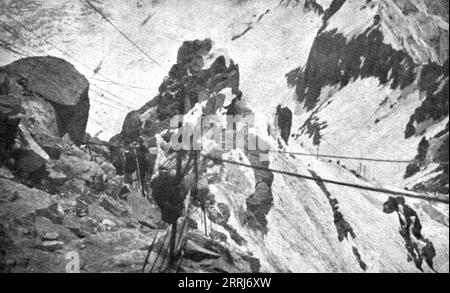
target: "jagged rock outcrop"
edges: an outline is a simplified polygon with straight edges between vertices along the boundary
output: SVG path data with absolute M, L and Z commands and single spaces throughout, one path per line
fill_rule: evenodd
M 135 111 L 130 112 L 125 119 L 121 133 L 110 140 L 111 142 L 128 144 L 136 140 L 140 134 L 150 138 L 154 145 L 154 136 L 169 128 L 170 119 L 175 115 L 180 114 L 180 96 L 183 96 L 183 100 L 184 106 L 181 114 L 185 113 L 196 104 L 208 100 L 213 93 L 218 93 L 223 89 L 227 87 L 231 88 L 233 92 L 237 91 L 239 87 L 239 67 L 231 59 L 228 67 L 223 56 L 217 58 L 205 69 L 205 62 L 208 62 L 208 53 L 211 49 L 211 39 L 188 41 L 183 43 L 178 52 L 177 63 L 173 65 L 168 75 L 159 88 L 159 94 L 141 108 Z
M 197 123 L 196 117 L 214 115 L 220 120 L 225 113 L 224 105 L 232 103 L 232 97 L 241 95 L 239 88 L 239 67 L 230 59 L 228 65 L 224 56 L 216 56 L 211 60 L 208 53 L 211 49 L 211 40 L 206 40 L 185 41 L 178 51 L 177 64 L 173 65 L 169 73 L 160 87 L 158 96 L 153 99 L 140 109 L 129 113 L 123 125 L 122 132 L 110 141 L 114 143 L 128 144 L 136 140 L 139 135 L 143 136 L 148 146 L 161 148 L 161 152 L 168 149 L 162 145 L 169 143 L 171 134 L 169 124 L 171 118 L 178 114 L 184 114 L 188 125 Z M 239 213 L 239 220 L 241 224 L 258 233 L 264 234 L 268 232 L 266 218 L 273 205 L 273 197 L 271 189 L 274 174 L 261 170 L 255 170 L 254 175 L 256 179 L 252 187 L 253 193 L 248 195 L 246 200 Z M 229 221 L 230 207 L 223 202 L 214 200 L 214 194 L 207 187 L 204 194 L 208 199 L 206 211 L 207 220 L 215 223 L 227 232 L 229 236 L 217 231 L 211 233 L 222 241 L 234 243 L 238 246 L 245 245 L 246 240 L 238 233 L 233 223 Z M 270 163 L 261 159 L 262 152 L 248 150 L 244 153 L 248 156 L 251 164 L 261 168 L 267 167 Z M 159 153 L 159 161 L 167 159 L 164 164 L 173 169 L 175 165 L 174 154 L 169 152 L 165 154 Z M 194 178 L 192 169 L 183 180 L 183 189 L 186 194 L 194 184 Z M 240 101 L 235 114 L 252 115 L 251 110 Z M 200 176 L 207 186 L 217 180 L 206 175 L 206 170 L 202 169 Z M 190 226 L 203 229 L 197 220 L 190 220 Z M 227 154 L 227 150 L 217 150 L 214 155 L 220 157 Z M 191 199 L 192 209 L 202 204 L 195 199 Z M 249 139 L 250 134 L 245 134 L 245 144 L 250 140 L 257 140 L 253 134 L 253 139 Z M 183 155 L 183 166 L 186 167 L 188 156 Z M 230 267 L 220 270 L 233 271 L 237 270 Z M 252 263 L 251 270 L 255 271 L 259 270 Z M 158 136 L 166 142 L 157 141 Z M 236 135 L 232 128 L 229 133 Z
M 425 64 L 421 70 L 418 84 L 420 91 L 425 94 L 425 98 L 419 107 L 414 112 L 406 126 L 405 134 L 405 138 L 408 138 L 414 135 L 421 134 L 416 131 L 417 128 L 421 129 L 421 124 L 430 120 L 434 122 L 449 116 L 449 103 L 448 99 L 449 93 L 449 62 L 448 58 L 442 66 L 435 64 Z
M 438 193 L 445 194 L 449 194 L 449 136 L 448 121 L 445 128 L 434 136 L 428 139 L 423 136 L 422 140 L 418 143 L 417 154 L 412 162 L 407 166 L 404 177 L 407 178 L 413 177 L 411 181 L 408 185 L 412 190 Z M 426 174 L 426 170 L 430 170 L 436 175 L 430 178 L 421 179 L 421 172 Z

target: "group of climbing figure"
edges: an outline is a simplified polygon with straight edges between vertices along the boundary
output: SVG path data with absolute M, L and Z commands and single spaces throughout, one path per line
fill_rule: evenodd
M 124 183 L 131 187 L 136 186 L 136 184 L 145 198 L 149 196 L 148 190 L 149 182 L 154 171 L 154 166 L 157 155 L 150 153 L 149 149 L 145 146 L 143 137 L 139 137 L 137 141 L 127 146 L 118 146 L 118 156 L 115 156 L 113 164 L 116 168 L 118 174 L 124 176 Z
M 432 241 L 426 238 L 422 234 L 422 225 L 418 216 L 417 212 L 413 210 L 410 206 L 405 203 L 404 197 L 390 197 L 383 205 L 383 211 L 388 214 L 397 213 L 400 225 L 399 232 L 402 237 L 405 241 L 405 247 L 408 254 L 407 258 L 408 262 L 413 261 L 415 265 L 419 270 L 423 271 L 422 265 L 423 265 L 424 260 L 431 270 L 435 271 L 433 263 L 433 259 L 436 255 L 436 251 L 432 242 Z

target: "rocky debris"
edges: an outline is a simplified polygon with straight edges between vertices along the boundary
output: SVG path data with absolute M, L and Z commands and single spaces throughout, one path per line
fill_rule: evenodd
M 110 231 L 116 224 L 112 221 L 108 219 L 104 219 L 101 224 L 105 231 Z
M 14 177 L 14 176 L 11 172 L 10 170 L 3 166 L 0 166 L 0 178 L 9 179 L 13 179 Z
M 73 220 L 65 223 L 65 228 L 66 228 L 76 235 L 78 237 L 82 238 L 89 237 L 92 233 L 93 232 L 91 228 L 77 221 L 73 221 Z
M 59 240 L 68 242 L 76 238 L 71 232 L 71 231 L 67 229 L 62 225 L 53 223 L 50 219 L 40 216 L 36 216 L 33 223 L 32 221 L 32 227 L 31 227 L 33 231 L 35 236 L 40 238 L 44 240 Z M 56 234 L 58 236 L 55 238 Z
M 44 143 L 40 143 L 41 146 L 44 151 L 49 155 L 51 159 L 56 160 L 58 160 L 59 159 L 62 152 L 62 150 L 56 146 L 54 145 Z
M 156 206 L 151 204 L 149 200 L 136 193 L 130 193 L 127 197 L 126 203 L 130 208 L 130 212 L 138 221 L 146 223 L 150 225 L 154 225 L 161 221 L 161 214 L 159 210 Z
M 100 166 L 103 172 L 103 180 L 105 181 L 109 181 L 112 179 L 116 176 L 116 170 L 114 166 L 109 162 L 107 161 L 105 161 L 101 163 Z
M 61 138 L 64 134 L 69 133 L 72 140 L 78 145 L 81 143 L 85 132 L 89 110 L 89 98 L 88 96 L 89 84 L 85 77 L 80 74 L 70 63 L 55 57 L 47 56 L 45 57 L 31 57 L 18 60 L 4 67 L 0 68 L 0 73 L 7 74 L 10 80 L 14 83 L 19 85 L 10 90 L 10 93 L 20 95 L 24 92 L 31 94 L 33 98 L 22 106 L 26 107 L 26 111 L 38 116 L 38 123 L 42 125 L 44 130 L 48 131 L 53 135 L 58 134 Z M 57 133 L 54 131 L 57 126 Z
M 261 265 L 258 259 L 252 256 L 235 249 L 231 249 L 227 244 L 218 242 L 196 233 L 189 233 L 187 236 L 187 246 L 191 247 L 186 252 L 181 271 L 188 272 L 207 272 L 234 273 L 239 272 L 256 273 L 260 271 Z
M 23 177 L 28 178 L 29 176 L 37 171 L 42 170 L 49 159 L 50 159 L 47 153 L 36 143 L 27 127 L 24 124 L 20 123 L 18 129 L 19 127 L 19 138 L 20 139 L 16 140 L 17 145 L 14 150 L 11 154 L 15 161 L 15 170 Z
M 110 180 L 108 181 L 105 192 L 107 195 L 116 200 L 119 200 L 119 197 L 121 194 L 124 183 L 125 176 L 115 176 Z
M 129 212 L 126 207 L 125 207 L 113 199 L 108 197 L 104 197 L 100 204 L 101 208 L 102 207 L 107 211 L 114 215 L 118 217 L 125 217 L 130 214 L 129 213 Z
M 84 200 L 81 196 L 76 198 L 75 210 L 75 214 L 79 217 L 83 217 L 88 215 L 89 213 L 89 207 L 88 203 L 85 198 Z
M 54 169 L 64 173 L 64 174 L 70 178 L 78 178 L 88 182 L 93 182 L 95 178 L 103 176 L 103 171 L 98 163 L 75 156 L 66 154 L 63 154 L 59 160 L 55 161 L 54 165 Z
M 145 235 L 134 229 L 122 229 L 122 230 L 111 232 L 105 232 L 92 235 L 87 239 L 86 238 L 85 244 L 88 245 L 93 244 L 106 249 L 112 249 L 126 251 L 135 249 L 139 249 L 147 246 L 151 243 L 152 239 Z M 115 249 L 115 247 L 119 248 L 120 249 Z
M 198 262 L 199 261 L 206 259 L 216 259 L 220 257 L 220 255 L 214 252 L 204 248 L 201 246 L 190 240 L 187 240 L 187 242 L 184 247 L 184 255 L 185 257 Z
M 8 180 L 0 178 L 0 194 L 5 198 L 10 199 L 0 205 L 0 218 L 3 220 L 8 220 L 19 219 L 29 215 L 35 213 L 35 210 L 44 209 L 53 203 L 53 197 L 49 194 L 41 190 L 28 188 L 24 185 Z M 13 198 L 17 198 L 12 201 Z
M 44 241 L 36 247 L 38 249 L 51 252 L 56 250 L 60 250 L 64 248 L 64 242 L 60 241 Z
M 68 179 L 68 178 L 64 173 L 56 171 L 53 169 L 48 169 L 48 174 L 47 179 L 49 180 L 50 184 L 54 184 L 59 186 L 64 184 Z
M 81 156 L 88 158 L 87 154 L 81 154 L 81 150 L 76 148 L 70 139 L 69 140 L 54 136 L 44 133 L 38 132 L 40 133 L 33 133 L 33 136 L 36 141 L 41 147 L 41 148 L 45 150 L 52 160 L 59 160 L 62 153 L 66 153 Z
M 57 232 L 49 232 L 47 233 L 46 233 L 42 236 L 43 240 L 49 241 L 53 241 L 57 240 L 60 236 Z
M 140 272 L 145 260 L 146 255 L 146 251 L 140 250 L 130 250 L 132 251 L 122 253 L 117 255 L 114 255 L 108 258 L 106 267 L 112 269 L 119 269 L 125 272 Z M 154 259 L 149 259 L 152 260 Z
M 8 174 L 9 165 L 3 166 L 0 181 L 0 217 L 6 228 L 5 240 L 0 247 L 3 254 L 10 262 L 6 268 L 10 271 L 64 271 L 64 259 L 58 251 L 64 249 L 75 249 L 81 254 L 82 264 L 81 271 L 90 272 L 124 271 L 129 272 L 139 271 L 143 263 L 148 247 L 157 229 L 165 226 L 161 221 L 161 214 L 152 202 L 133 192 L 122 194 L 124 177 L 116 175 L 116 170 L 110 162 L 111 156 L 108 148 L 93 147 L 89 150 L 78 147 L 76 128 L 66 129 L 66 135 L 62 136 L 59 121 L 62 111 L 71 111 L 78 107 L 83 112 L 82 97 L 77 105 L 55 105 L 67 102 L 63 98 L 54 100 L 56 91 L 46 91 L 34 84 L 30 87 L 26 78 L 20 79 L 9 71 L 7 73 L 13 81 L 11 90 L 15 96 L 11 101 L 17 101 L 16 97 L 24 94 L 29 98 L 23 99 L 26 116 L 22 121 L 23 131 L 17 123 L 13 142 L 24 131 L 33 140 L 30 144 L 36 147 L 36 153 L 46 156 L 33 190 L 19 183 L 15 173 Z M 238 74 L 237 66 L 233 64 L 228 67 L 221 65 L 223 60 L 214 64 L 208 69 L 197 71 L 197 74 L 203 74 L 207 85 L 202 87 L 194 82 L 192 92 L 199 92 L 199 99 L 207 100 L 211 89 L 220 89 Z M 220 253 L 198 246 L 196 254 L 208 252 L 208 258 L 201 261 L 212 260 L 212 256 L 217 257 L 214 271 L 219 271 L 220 263 L 226 261 Z M 198 56 L 205 57 L 206 51 L 183 65 L 192 72 L 196 72 L 199 62 Z M 166 84 L 162 93 L 168 94 L 170 85 L 182 88 L 182 81 L 172 78 L 173 85 Z M 162 110 L 171 105 L 163 104 L 154 107 L 149 113 L 154 113 L 155 121 L 159 121 L 156 109 Z M 158 126 L 147 124 L 148 129 L 167 128 L 167 121 L 162 121 Z M 218 238 L 226 242 L 226 236 L 218 233 Z M 230 265 L 229 271 L 240 271 L 236 267 Z M 212 107 L 216 110 L 222 106 L 223 102 Z M 131 128 L 124 127 L 130 130 L 140 122 L 134 121 Z M 157 253 L 153 252 L 149 260 L 155 259 Z M 219 73 L 221 77 L 210 78 Z M 25 143 L 18 148 L 25 149 Z M 47 99 L 45 95 L 50 95 L 52 99 Z M 140 111 L 137 118 L 142 119 Z M 90 142 L 96 138 L 88 138 Z M 162 240 L 160 234 L 158 244 Z M 150 143 L 151 139 L 145 141 Z
M 57 203 L 53 203 L 53 204 L 47 207 L 47 208 L 36 210 L 36 215 L 44 217 L 49 219 L 54 223 L 59 224 L 63 224 L 65 213 L 63 208 Z
M 89 208 L 89 213 L 88 211 L 89 216 L 97 220 L 97 221 L 101 222 L 105 219 L 110 219 L 114 221 L 115 223 L 124 225 L 124 219 L 122 219 L 122 220 L 106 210 L 101 206 L 97 203 L 88 206 Z

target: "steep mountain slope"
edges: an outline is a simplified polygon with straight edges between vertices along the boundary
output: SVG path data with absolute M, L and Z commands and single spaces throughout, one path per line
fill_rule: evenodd
M 212 154 L 212 158 L 204 157 L 200 166 L 205 166 L 199 176 L 209 187 L 206 230 L 211 237 L 236 249 L 246 251 L 260 261 L 263 272 L 414 272 L 419 270 L 407 257 L 407 244 L 399 232 L 397 216 L 383 213 L 383 204 L 389 197 L 384 194 L 365 191 L 322 183 L 321 178 L 363 185 L 379 187 L 377 183 L 362 178 L 341 166 L 319 161 L 314 158 L 295 157 L 261 150 L 251 151 L 247 146 L 226 150 L 221 149 L 222 144 L 209 136 L 214 129 L 207 128 L 201 137 L 203 155 Z M 178 53 L 178 61 L 160 87 L 160 93 L 143 107 L 129 115 L 120 134 L 111 140 L 115 143 L 129 144 L 142 134 L 146 143 L 158 156 L 155 163 L 174 167 L 171 135 L 175 131 L 169 127 L 169 119 L 180 113 L 180 100 L 184 99 L 185 125 L 195 126 L 200 115 L 215 115 L 220 127 L 226 128 L 226 123 L 223 119 L 223 107 L 239 89 L 241 72 L 231 59 L 229 68 L 217 66 L 223 61 L 223 56 L 218 56 L 213 62 L 206 62 L 210 55 L 203 52 L 210 49 L 206 40 L 184 42 Z M 422 232 L 436 247 L 435 270 L 448 271 L 448 217 L 444 212 L 429 203 L 407 199 L 408 204 L 417 210 L 424 227 Z M 266 170 L 256 169 L 219 162 L 224 159 L 252 166 L 280 170 L 315 177 L 316 181 L 301 179 Z M 189 227 L 195 231 L 204 229 L 205 223 L 202 215 L 198 212 L 196 200 L 190 200 L 190 210 L 193 214 Z M 255 129 L 251 128 L 248 137 L 254 134 L 276 147 L 278 137 L 260 137 Z M 182 182 L 186 194 L 193 183 L 192 170 Z M 193 64 L 205 64 L 190 75 L 184 68 L 192 69 Z M 236 132 L 230 129 L 225 131 L 225 135 Z M 196 50 L 191 51 L 186 48 L 196 48 L 194 44 L 199 44 Z M 184 165 L 187 165 L 187 155 L 184 155 Z M 193 137 L 194 144 L 200 138 Z M 267 160 L 261 160 L 266 154 Z
M 424 137 L 431 139 L 444 128 L 448 121 L 448 67 L 448 1 L 435 1 L 430 5 L 424 1 L 347 1 L 334 1 L 324 15 L 323 25 L 313 44 L 305 67 L 299 69 L 295 84 L 298 101 L 296 121 L 293 126 L 295 139 L 303 144 L 312 146 L 312 141 L 305 138 L 317 132 L 322 139 L 320 146 L 321 152 L 343 155 L 410 160 L 414 158 L 419 141 Z M 399 186 L 404 186 L 405 166 L 394 164 L 378 164 L 366 164 L 371 177 Z M 425 173 L 432 172 L 439 164 L 431 164 Z
M 267 234 L 263 235 L 251 228 L 243 219 L 241 214 L 245 206 L 245 198 L 254 192 L 251 187 L 254 186 L 253 172 L 245 168 L 238 168 L 227 166 L 221 175 L 223 182 L 215 184 L 210 188 L 217 202 L 227 205 L 232 214 L 227 221 L 246 242 L 242 246 L 251 251 L 262 262 L 262 271 L 319 272 L 413 272 L 417 271 L 413 263 L 407 262 L 405 244 L 398 231 L 398 222 L 395 215 L 385 215 L 382 210 L 382 204 L 387 196 L 325 184 L 323 189 L 313 181 L 307 181 L 276 174 L 272 185 L 273 205 L 267 217 Z M 324 178 L 333 179 L 362 184 L 367 184 L 339 166 L 332 166 L 312 160 L 296 159 L 276 155 L 271 158 L 270 167 L 302 174 L 316 173 Z M 424 232 L 435 244 L 438 256 L 436 260 L 439 265 L 438 271 L 448 271 L 448 227 L 438 224 L 422 211 L 420 217 L 424 224 Z M 337 200 L 341 213 L 353 230 L 355 239 L 349 234 L 340 241 L 340 224 L 335 223 L 328 196 Z M 220 225 L 213 223 L 211 228 L 228 235 Z M 240 245 L 229 240 L 235 247 Z M 201 223 L 200 215 L 196 221 Z M 440 232 L 446 237 L 441 238 Z M 418 203 L 415 208 L 420 208 Z
M 195 1 L 91 1 L 150 54 L 153 61 L 143 56 L 84 2 L 7 0 L 0 3 L 42 38 L 38 38 L 4 15 L 0 19 L 22 33 L 38 47 L 53 55 L 64 57 L 63 53 L 41 40 L 45 38 L 87 65 L 90 69 L 66 56 L 90 81 L 91 108 L 88 132 L 110 139 L 114 142 L 126 145 L 135 141 L 139 135 L 144 135 L 146 143 L 158 156 L 157 165 L 169 156 L 167 149 L 169 118 L 177 113 L 178 101 L 172 91 L 184 88 L 188 73 L 178 69 L 177 50 L 187 41 L 208 38 L 212 39 L 212 48 L 199 61 L 203 79 L 194 82 L 189 90 L 186 122 L 202 113 L 215 114 L 223 122 L 220 109 L 241 89 L 248 112 L 256 116 L 255 136 L 263 138 L 273 148 L 315 153 L 319 141 L 322 154 L 415 160 L 410 164 L 365 164 L 366 173 L 354 175 L 358 162 L 342 160 L 338 162 L 276 153 L 263 153 L 270 160 L 261 162 L 259 155 L 242 148 L 217 153 L 221 158 L 311 176 L 318 181 L 307 180 L 211 161 L 205 173 L 214 201 L 207 210 L 209 235 L 232 251 L 239 251 L 242 259 L 257 258 L 263 272 L 419 272 L 415 265 L 408 261 L 404 238 L 400 235 L 397 215 L 383 213 L 384 194 L 340 187 L 321 182 L 320 178 L 380 187 L 391 185 L 448 194 L 448 166 L 437 162 L 448 161 L 448 63 L 448 1 L 412 1 L 390 0 L 364 1 L 351 0 Z M 448 207 L 409 199 L 406 203 L 416 210 L 423 224 L 423 233 L 436 247 L 435 270 L 448 273 Z M 269 138 L 265 130 L 273 121 L 275 113 L 283 113 L 283 137 Z M 6 33 L 4 48 L 30 49 L 28 42 L 14 38 L 13 34 Z M 201 215 L 194 213 L 191 232 L 200 234 L 204 223 Z M 140 88 L 127 88 L 111 83 L 91 71 L 97 67 L 100 73 L 124 84 L 136 85 Z M 201 271 L 201 264 L 189 263 L 182 269 Z M 0 63 L 8 63 L 18 56 L 0 56 Z M 127 255 L 134 270 L 138 261 Z M 118 96 L 113 97 L 98 86 Z M 432 271 L 424 264 L 425 272 Z

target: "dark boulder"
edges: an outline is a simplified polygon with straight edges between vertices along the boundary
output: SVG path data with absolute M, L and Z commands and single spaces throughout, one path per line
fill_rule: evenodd
M 24 104 L 28 114 L 38 116 L 40 121 L 39 125 L 44 126 L 44 130 L 52 131 L 57 130 L 57 134 L 61 137 L 68 133 L 75 144 L 79 145 L 82 141 L 87 124 L 90 104 L 88 94 L 89 88 L 89 84 L 86 78 L 79 73 L 71 64 L 62 59 L 49 56 L 43 57 L 31 57 L 18 60 L 4 67 L 0 68 L 0 74 L 6 74 L 11 82 L 10 94 L 14 94 L 17 97 L 24 95 L 33 97 Z M 48 109 L 53 107 L 53 111 Z

